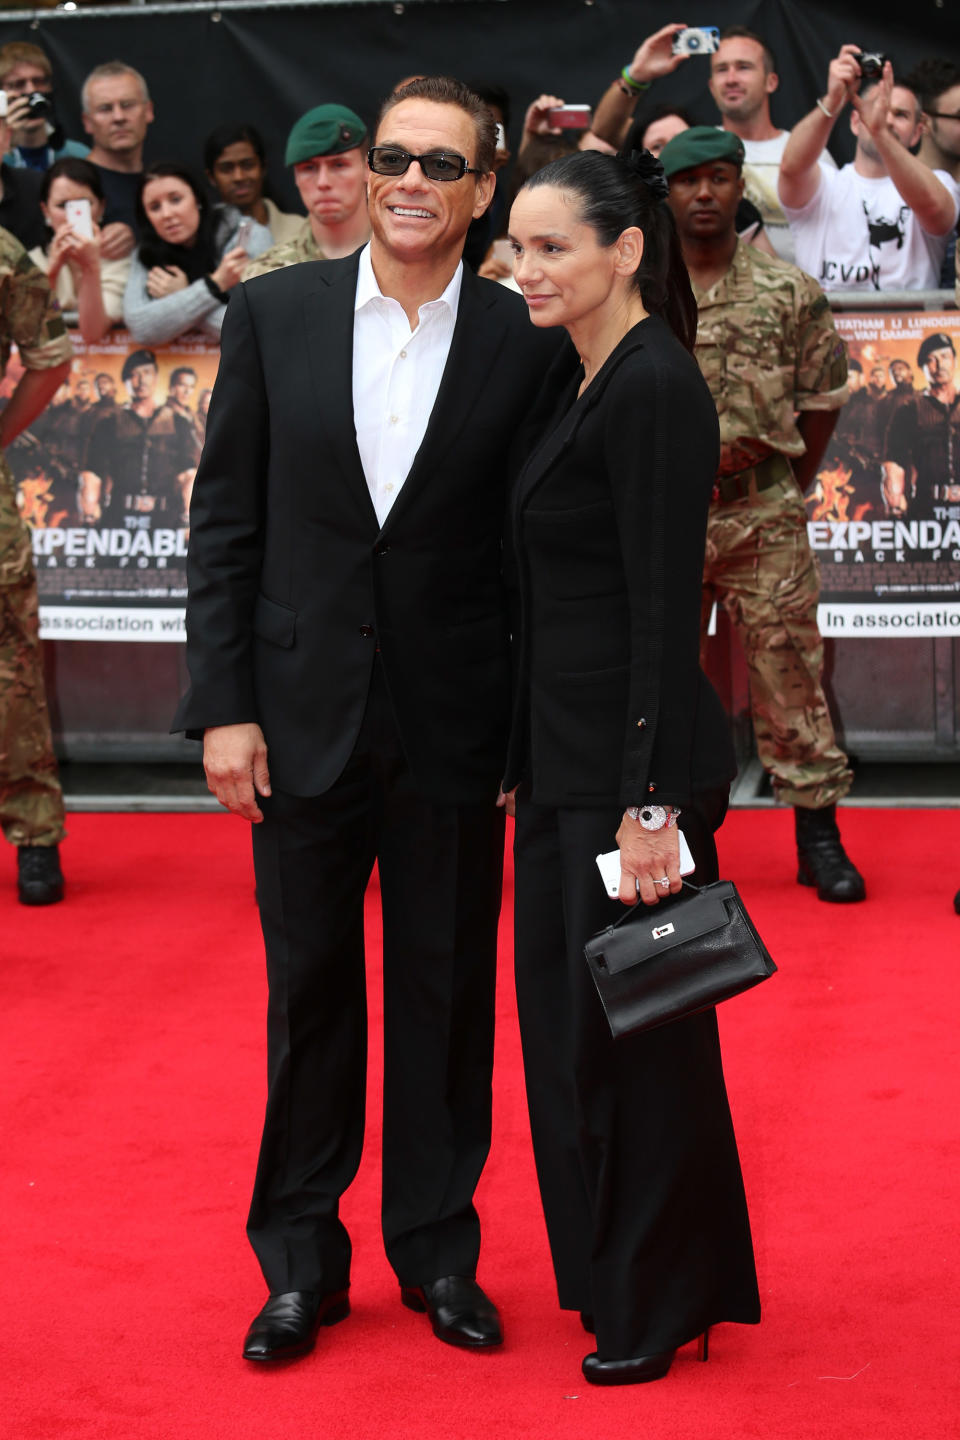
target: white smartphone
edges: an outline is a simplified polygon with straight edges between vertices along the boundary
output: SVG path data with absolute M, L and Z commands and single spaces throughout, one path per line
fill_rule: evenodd
M 245 249 L 250 239 L 254 221 L 249 217 L 244 217 L 239 224 L 236 237 L 235 245 Z
M 86 198 L 66 200 L 64 207 L 65 218 L 70 227 L 76 234 L 88 239 L 92 239 L 94 235 L 90 200 Z
M 6 92 L 0 89 L 0 118 L 6 117 L 8 110 L 8 97 Z
M 597 856 L 596 862 L 608 895 L 615 900 L 619 895 L 621 873 L 619 848 Z M 679 848 L 679 872 L 682 877 L 694 873 L 695 863 L 682 830 L 678 830 Z
M 492 248 L 492 258 L 499 262 L 508 265 L 512 270 L 513 262 L 515 257 L 512 242 L 508 239 L 502 238 L 494 241 Z

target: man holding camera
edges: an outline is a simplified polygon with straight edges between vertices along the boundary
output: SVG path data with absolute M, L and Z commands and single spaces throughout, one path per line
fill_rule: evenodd
M 958 218 L 958 193 L 947 171 L 933 170 L 909 152 L 920 139 L 923 119 L 915 92 L 895 82 L 891 61 L 882 55 L 866 54 L 848 43 L 830 64 L 826 94 L 792 132 L 780 165 L 779 196 L 792 229 L 798 264 L 828 289 L 879 290 L 936 289 L 949 236 Z M 857 142 L 854 161 L 836 172 L 824 172 L 818 162 L 841 111 L 851 104 L 850 125 Z
M 38 46 L 24 42 L 12 42 L 0 47 L 0 88 L 7 97 L 7 121 L 11 128 L 11 147 L 4 159 L 10 166 L 45 172 L 56 161 L 65 157 L 85 157 L 89 151 L 87 145 L 65 138 L 54 109 L 52 68 L 49 58 Z

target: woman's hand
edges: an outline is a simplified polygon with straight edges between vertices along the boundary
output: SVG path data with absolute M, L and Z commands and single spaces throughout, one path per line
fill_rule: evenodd
M 237 284 L 241 279 L 249 260 L 248 252 L 241 246 L 236 246 L 225 254 L 211 277 L 216 285 L 222 290 L 227 291 Z
M 99 276 L 100 264 L 100 229 L 93 225 L 93 237 L 87 237 L 68 230 L 71 241 L 66 258 L 75 275 L 94 274 Z
M 185 272 L 176 266 L 169 267 L 155 266 L 149 271 L 146 284 L 147 291 L 152 298 L 161 298 L 186 288 L 189 282 Z
M 627 905 L 635 904 L 638 898 L 648 905 L 656 904 L 662 898 L 680 891 L 682 882 L 679 872 L 679 839 L 676 825 L 666 826 L 657 831 L 648 831 L 625 813 L 615 838 L 620 849 L 621 881 L 619 899 Z M 662 883 L 664 878 L 669 879 L 669 886 Z

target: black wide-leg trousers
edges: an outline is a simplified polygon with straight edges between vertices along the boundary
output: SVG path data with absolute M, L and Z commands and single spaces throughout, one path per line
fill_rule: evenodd
M 715 1010 L 636 1035 L 613 1040 L 582 952 L 586 939 L 622 914 L 621 902 L 608 899 L 595 863 L 595 855 L 615 848 L 620 814 L 606 810 L 548 808 L 517 795 L 516 834 L 516 981 L 528 1100 L 537 1169 L 561 1306 L 594 1314 L 598 1353 L 604 1360 L 659 1353 L 686 1342 L 717 1321 L 758 1322 L 759 1300 L 745 1194 L 725 1088 Z M 697 865 L 696 884 L 718 878 L 713 830 L 725 808 L 722 791 L 684 809 L 681 823 Z
M 383 928 L 384 1057 L 382 1224 L 386 1253 L 402 1285 L 417 1285 L 447 1275 L 474 1275 L 481 1236 L 472 1197 L 489 1149 L 496 951 L 503 862 L 503 813 L 493 803 L 466 806 L 433 802 L 419 793 L 403 756 L 382 672 L 377 661 L 360 736 L 345 772 L 327 794 L 305 798 L 277 793 L 262 802 L 265 819 L 253 828 L 255 872 L 268 969 L 268 1099 L 247 1233 L 271 1291 L 338 1289 L 349 1281 L 351 1244 L 338 1213 L 339 1199 L 356 1175 L 363 1143 L 367 1042 L 363 920 L 364 891 L 375 859 L 379 865 Z

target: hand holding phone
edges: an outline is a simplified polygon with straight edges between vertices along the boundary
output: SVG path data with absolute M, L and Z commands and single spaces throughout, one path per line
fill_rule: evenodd
M 550 125 L 558 129 L 575 129 L 584 130 L 589 129 L 591 121 L 591 106 L 583 104 L 566 104 L 559 107 L 551 109 L 546 112 Z
M 620 851 L 616 850 L 596 856 L 596 862 L 608 895 L 613 899 L 619 898 L 621 876 Z M 682 831 L 678 829 L 679 855 L 679 872 L 681 877 L 694 873 L 695 864 L 688 844 Z
M 64 212 L 67 223 L 75 234 L 86 239 L 94 239 L 94 234 L 91 205 L 90 199 L 85 198 L 66 200 L 64 207 Z

